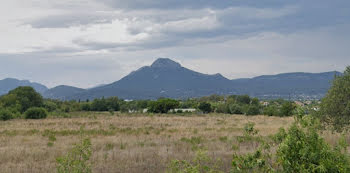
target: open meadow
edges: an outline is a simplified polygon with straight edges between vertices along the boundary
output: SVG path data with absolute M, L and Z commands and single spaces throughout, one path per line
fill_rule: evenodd
M 179 116 L 175 115 L 158 115 L 136 114 L 132 115 L 122 114 L 116 114 L 112 116 L 108 113 L 75 113 L 77 117 L 67 118 L 51 118 L 39 120 L 27 120 L 19 119 L 8 121 L 0 122 L 0 165 L 2 173 L 17 172 L 56 172 L 56 158 L 64 154 L 83 137 L 90 137 L 92 144 L 92 155 L 91 160 L 93 172 L 165 172 L 172 159 L 192 160 L 198 147 L 205 149 L 211 158 L 220 159 L 220 167 L 228 172 L 231 167 L 232 154 L 235 152 L 242 153 L 253 151 L 256 146 L 252 143 L 237 142 L 237 136 L 242 136 L 244 124 L 251 122 L 256 123 L 255 127 L 262 136 L 268 136 L 277 132 L 280 127 L 287 127 L 294 121 L 292 117 L 282 118 L 278 117 L 258 116 L 226 115 L 222 114 L 196 115 Z

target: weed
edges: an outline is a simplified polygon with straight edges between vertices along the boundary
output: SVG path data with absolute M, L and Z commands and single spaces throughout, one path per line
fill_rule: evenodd
M 92 154 L 91 142 L 88 138 L 80 141 L 80 143 L 74 145 L 73 149 L 64 156 L 57 158 L 57 172 L 60 173 L 90 173 L 92 172 L 91 167 L 89 160 Z
M 113 149 L 115 145 L 114 143 L 106 143 L 105 146 L 105 150 L 108 151 L 113 150 Z
M 226 136 L 221 136 L 223 137 L 219 137 L 219 140 L 222 142 L 227 142 L 228 141 L 228 137 Z

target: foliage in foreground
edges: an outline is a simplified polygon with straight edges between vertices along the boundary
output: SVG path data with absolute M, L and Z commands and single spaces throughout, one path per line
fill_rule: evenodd
M 80 143 L 76 144 L 72 150 L 64 156 L 57 158 L 57 164 L 58 164 L 57 168 L 57 172 L 60 173 L 90 173 L 92 172 L 91 167 L 89 160 L 92 154 L 91 141 L 87 138 L 88 139 L 83 139 Z
M 196 154 L 196 157 L 190 162 L 189 162 L 185 160 L 173 160 L 169 166 L 168 171 L 168 173 L 199 173 L 203 172 L 208 173 L 221 173 L 223 172 L 218 169 L 218 163 L 214 163 L 214 165 L 211 165 L 212 161 L 212 160 L 209 156 L 208 158 L 207 152 L 206 152 L 202 150 L 198 150 Z
M 350 172 L 350 160 L 349 156 L 346 151 L 347 145 L 344 139 L 345 138 L 341 138 L 339 144 L 333 148 L 328 144 L 325 141 L 318 133 L 318 125 L 317 120 L 309 116 L 306 116 L 299 120 L 301 122 L 294 123 L 289 129 L 285 138 L 279 146 L 277 152 L 278 162 L 282 167 L 284 172 Z
M 258 137 L 257 130 L 254 129 L 254 124 L 250 123 L 245 125 L 244 132 L 244 140 L 248 140 L 245 142 L 250 142 L 254 139 L 258 139 L 260 143 L 255 152 L 246 154 L 234 154 L 233 156 L 231 172 L 235 173 L 240 172 L 285 172 L 289 173 L 300 172 L 312 172 L 317 173 L 336 172 L 343 173 L 350 172 L 350 157 L 346 150 L 347 144 L 344 137 L 340 139 L 339 144 L 333 147 L 326 143 L 324 139 L 319 134 L 319 121 L 311 116 L 301 116 L 296 118 L 296 122 L 286 131 L 282 129 L 272 138 L 274 142 Z M 211 166 L 210 162 L 198 161 L 198 157 L 192 162 L 174 160 L 169 167 L 171 173 L 191 173 L 214 172 L 220 172 L 220 170 L 216 167 Z M 270 151 L 271 144 L 277 144 L 277 152 L 275 156 L 272 155 Z M 210 161 L 209 157 L 203 155 L 199 158 L 206 158 L 205 161 Z

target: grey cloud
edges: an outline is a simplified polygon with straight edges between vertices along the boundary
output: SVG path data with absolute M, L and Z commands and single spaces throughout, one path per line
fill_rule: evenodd
M 232 6 L 243 6 L 274 7 L 278 7 L 295 2 L 291 0 L 284 1 L 268 0 L 250 1 L 244 0 L 222 0 L 218 1 L 208 0 L 163 0 L 159 1 L 155 0 L 133 0 L 129 1 L 119 0 L 98 0 L 98 2 L 102 2 L 115 8 L 120 9 L 161 9 L 184 8 L 226 8 Z
M 339 0 L 332 1 L 332 3 L 324 0 L 314 1 L 294 1 L 290 0 L 286 1 L 262 0 L 257 2 L 238 0 L 217 1 L 205 0 L 170 0 L 158 1 L 152 0 L 138 1 L 127 1 L 103 0 L 98 2 L 107 4 L 119 10 L 120 11 L 100 11 L 82 12 L 80 10 L 66 14 L 46 17 L 29 22 L 33 27 L 44 28 L 50 28 L 78 26 L 87 26 L 102 23 L 110 23 L 114 20 L 125 20 L 128 26 L 128 30 L 131 35 L 142 33 L 150 35 L 149 40 L 144 40 L 126 44 L 116 43 L 90 41 L 72 40 L 78 45 L 96 50 L 100 49 L 123 50 L 129 49 L 130 50 L 182 45 L 186 40 L 195 39 L 203 40 L 226 36 L 226 37 L 256 34 L 263 32 L 272 32 L 289 33 L 348 23 L 350 2 Z M 190 23 L 196 20 L 200 20 L 206 17 L 212 19 L 203 22 L 202 30 L 197 23 Z M 198 28 L 190 30 L 190 26 Z M 217 26 L 208 27 L 214 23 Z M 188 26 L 183 25 L 187 20 Z M 337 9 L 335 12 L 328 9 Z

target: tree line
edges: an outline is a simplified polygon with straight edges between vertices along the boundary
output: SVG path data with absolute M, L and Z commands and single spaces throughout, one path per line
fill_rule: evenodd
M 129 101 L 121 99 L 117 97 L 102 98 L 91 100 L 79 101 L 65 101 L 45 99 L 31 87 L 19 87 L 0 97 L 0 120 L 8 120 L 14 118 L 29 118 L 27 119 L 45 118 L 49 112 L 64 113 L 79 111 L 108 111 L 112 113 L 115 111 L 126 112 L 143 112 L 146 110 L 150 113 L 184 113 L 180 110 L 177 112 L 170 110 L 179 109 L 194 108 L 200 113 L 218 113 L 233 114 L 256 115 L 262 114 L 270 116 L 289 116 L 297 114 L 300 111 L 315 115 L 322 120 L 324 124 L 333 126 L 336 130 L 340 131 L 350 125 L 350 67 L 347 67 L 343 74 L 339 76 L 335 76 L 332 86 L 326 95 L 321 101 L 320 107 L 319 111 L 297 109 L 297 105 L 290 101 L 280 99 L 276 100 L 270 100 L 268 105 L 262 104 L 258 98 L 253 98 L 246 95 L 238 95 L 224 96 L 214 95 L 198 98 L 193 98 L 185 100 L 178 100 L 167 98 L 161 98 L 157 100 L 141 100 Z

